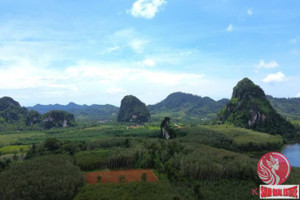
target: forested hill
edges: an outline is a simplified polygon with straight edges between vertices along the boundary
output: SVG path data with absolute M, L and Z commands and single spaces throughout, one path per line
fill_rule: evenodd
M 281 114 L 289 119 L 296 120 L 300 120 L 300 98 L 276 98 L 271 96 L 267 96 L 267 98 L 275 109 Z
M 151 113 L 151 114 L 170 113 L 183 113 L 187 116 L 205 116 L 209 115 L 214 117 L 218 111 L 224 107 L 229 100 L 224 98 L 218 101 L 216 101 L 208 97 L 203 97 L 191 94 L 180 92 L 171 93 L 167 98 L 160 102 L 154 105 L 149 105 L 148 107 Z M 300 120 L 300 98 L 276 98 L 271 96 L 267 96 L 267 98 L 276 111 L 282 115 L 290 120 Z
M 239 82 L 233 89 L 232 98 L 226 105 L 218 114 L 218 119 L 226 123 L 232 124 L 239 127 L 247 128 L 255 130 L 272 134 L 278 134 L 283 135 L 288 138 L 292 138 L 295 133 L 295 129 L 291 123 L 287 121 L 275 110 L 267 99 L 265 93 L 259 86 L 254 84 L 249 78 L 245 78 Z
M 151 120 L 151 116 L 149 111 L 147 107 L 146 108 L 146 104 L 141 101 L 136 97 L 131 95 L 127 95 L 122 99 L 121 104 L 120 110 L 118 116 L 118 122 L 128 122 L 141 123 L 150 122 Z
M 74 116 L 71 114 L 64 111 L 54 111 L 48 112 L 42 115 L 34 110 L 29 111 L 27 108 L 23 107 L 16 101 L 10 97 L 2 97 L 0 100 L 0 130 L 20 130 L 43 129 L 48 129 L 56 127 L 62 127 L 73 126 L 75 125 Z
M 72 102 L 70 104 L 64 105 L 57 104 L 51 105 L 42 105 L 38 104 L 32 107 L 28 107 L 29 110 L 33 110 L 43 114 L 52 110 L 61 110 L 66 111 L 73 114 L 77 120 L 97 121 L 102 120 L 115 120 L 119 111 L 119 108 L 115 106 L 107 104 L 105 105 L 98 105 L 94 104 L 89 106 L 87 105 L 79 105 Z
M 149 105 L 148 107 L 151 113 L 175 112 L 185 112 L 186 114 L 195 115 L 204 115 L 214 113 L 214 114 L 218 112 L 221 108 L 225 106 L 228 101 L 228 99 L 224 99 L 217 101 L 214 100 L 208 97 L 203 97 L 191 94 L 184 93 L 180 92 L 176 92 L 169 95 L 167 98 L 160 102 L 154 105 Z
M 229 100 L 228 99 L 224 99 L 216 101 L 208 97 L 203 97 L 191 94 L 180 92 L 176 92 L 171 94 L 164 100 L 156 104 L 147 106 L 151 114 L 178 113 L 187 116 L 205 116 L 209 115 L 214 117 L 219 110 L 226 105 Z M 43 114 L 52 110 L 63 110 L 71 113 L 75 115 L 76 120 L 87 120 L 91 121 L 106 120 L 116 120 L 119 111 L 118 107 L 111 105 L 79 105 L 74 103 L 70 103 L 67 105 L 62 105 L 58 104 L 50 105 L 42 105 L 38 104 L 32 107 L 28 107 L 29 110 L 33 110 L 37 111 L 42 114 Z M 271 96 L 267 96 L 267 98 L 270 102 L 273 107 L 281 114 L 289 119 L 300 119 L 300 98 L 276 98 Z

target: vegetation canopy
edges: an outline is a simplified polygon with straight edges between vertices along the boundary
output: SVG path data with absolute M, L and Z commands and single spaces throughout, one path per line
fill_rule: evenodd
M 36 158 L 12 165 L 11 167 L 0 174 L 0 199 L 11 200 L 71 200 L 79 187 L 83 185 L 84 181 L 82 174 L 77 166 L 74 165 L 71 157 L 63 155 L 56 155 L 54 156 L 47 156 Z
M 218 119 L 226 123 L 229 123 L 240 127 L 247 128 L 255 130 L 272 134 L 279 134 L 289 138 L 293 137 L 295 132 L 293 125 L 281 116 L 277 112 L 271 105 L 269 101 L 268 101 L 264 92 L 259 86 L 255 85 L 252 81 L 247 78 L 242 80 L 234 87 L 232 97 L 230 101 L 226 105 L 218 114 Z

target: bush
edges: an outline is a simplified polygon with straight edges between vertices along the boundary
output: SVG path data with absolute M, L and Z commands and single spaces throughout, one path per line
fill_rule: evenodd
M 61 143 L 58 139 L 54 138 L 47 138 L 44 143 L 44 147 L 48 150 L 50 151 L 54 151 L 60 148 L 61 144 Z
M 71 200 L 79 187 L 83 185 L 84 181 L 82 174 L 78 167 L 74 165 L 71 157 L 64 155 L 57 155 L 55 156 L 45 156 L 29 160 L 16 164 L 5 170 L 0 175 L 0 199 L 11 200 Z
M 97 150 L 92 151 L 82 151 L 75 154 L 75 157 L 77 164 L 81 169 L 82 170 L 93 170 L 102 168 L 106 168 L 107 166 L 109 154 L 109 151 L 107 150 Z

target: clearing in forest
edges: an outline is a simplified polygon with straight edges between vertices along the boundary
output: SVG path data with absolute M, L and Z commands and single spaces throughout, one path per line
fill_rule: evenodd
M 93 172 L 86 173 L 85 176 L 86 182 L 90 184 L 103 183 L 114 183 L 127 182 L 131 182 L 142 181 L 142 176 L 144 176 L 144 178 L 146 173 L 146 181 L 149 182 L 154 182 L 158 181 L 158 179 L 152 170 L 140 169 L 142 170 L 111 170 L 113 171 L 108 170 Z

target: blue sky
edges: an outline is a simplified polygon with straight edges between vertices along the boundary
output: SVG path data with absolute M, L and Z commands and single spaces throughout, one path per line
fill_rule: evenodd
M 239 80 L 247 76 L 263 88 L 267 94 L 277 97 L 300 97 L 300 1 L 258 0 L 247 1 L 235 0 L 115 0 L 107 1 L 91 0 L 87 1 L 79 0 L 0 0 L 0 96 L 11 96 L 25 106 L 34 105 L 38 103 L 46 104 L 75 102 L 81 104 L 111 104 L 119 106 L 122 97 L 128 94 L 135 95 L 147 104 L 157 103 L 173 92 L 180 91 L 210 97 L 216 100 L 231 97 L 232 89 Z

